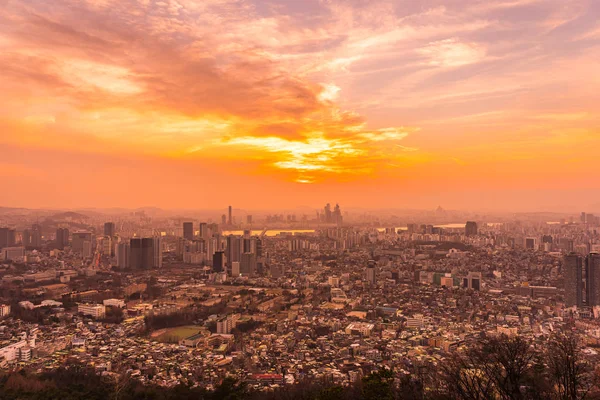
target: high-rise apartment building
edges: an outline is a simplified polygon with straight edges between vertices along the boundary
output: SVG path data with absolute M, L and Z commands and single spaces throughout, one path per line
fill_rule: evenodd
M 200 223 L 199 226 L 199 235 L 201 239 L 206 240 L 211 236 L 209 232 L 208 224 L 206 223 Z
M 585 286 L 586 292 L 586 299 L 589 306 L 600 306 L 600 254 L 596 253 L 590 253 L 586 258 L 586 265 L 585 263 L 586 270 L 585 276 L 586 282 Z
M 69 230 L 66 228 L 58 228 L 56 231 L 56 237 L 55 239 L 56 247 L 61 250 L 68 246 L 69 242 Z
M 252 253 L 244 253 L 241 255 L 240 266 L 240 274 L 244 276 L 251 276 L 255 275 L 257 267 L 257 262 L 256 255 Z
M 194 233 L 193 222 L 184 222 L 183 225 L 183 235 L 184 239 L 191 241 L 194 239 Z
M 130 263 L 130 243 L 122 242 L 115 245 L 115 251 L 117 262 L 117 266 L 120 268 L 128 268 Z
M 15 246 L 16 242 L 16 233 L 14 229 L 6 228 L 8 227 L 2 227 L 4 228 L 0 228 L 0 248 L 11 247 Z
M 87 231 L 80 231 L 72 233 L 72 249 L 74 253 L 77 253 L 85 257 L 89 251 L 88 249 L 92 247 L 93 237 L 92 233 Z
M 38 224 L 33 224 L 30 230 L 23 230 L 22 241 L 23 246 L 29 247 L 40 248 L 42 244 L 42 227 Z
M 218 251 L 213 254 L 212 261 L 212 268 L 213 272 L 223 272 L 225 269 L 225 253 L 222 251 Z
M 233 262 L 237 262 L 241 261 L 242 247 L 242 239 L 240 236 L 230 235 L 227 238 L 226 253 L 227 261 L 227 265 L 230 266 Z
M 129 268 L 138 270 L 143 269 L 158 268 L 162 267 L 162 243 L 160 237 L 149 237 L 147 238 L 134 238 L 130 239 L 130 247 Z
M 115 235 L 115 224 L 112 222 L 106 222 L 104 225 L 104 236 L 114 237 Z
M 565 285 L 565 302 L 567 307 L 571 307 L 576 306 L 581 307 L 583 304 L 583 259 L 579 254 L 571 253 L 565 257 L 563 266 Z
M 472 221 L 467 221 L 465 227 L 465 235 L 468 236 L 476 236 L 478 233 L 478 226 L 476 222 Z

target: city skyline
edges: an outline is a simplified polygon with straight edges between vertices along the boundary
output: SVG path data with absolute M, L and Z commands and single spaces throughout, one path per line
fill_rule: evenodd
M 222 204 L 235 203 L 241 192 L 248 208 L 270 208 L 281 205 L 318 207 L 328 198 L 351 208 L 459 209 L 572 211 L 595 208 L 600 189 L 594 179 L 600 171 L 594 152 L 600 143 L 597 94 L 600 87 L 599 4 L 593 1 L 519 0 L 446 2 L 434 1 L 317 1 L 291 2 L 237 0 L 179 1 L 62 1 L 51 4 L 32 0 L 8 3 L 0 12 L 0 85 L 0 125 L 3 160 L 0 164 L 0 176 L 5 185 L 2 206 L 38 208 L 118 207 L 135 208 L 142 204 L 169 209 L 221 208 Z

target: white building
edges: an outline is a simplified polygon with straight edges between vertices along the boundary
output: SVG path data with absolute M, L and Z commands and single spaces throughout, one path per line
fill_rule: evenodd
M 23 361 L 27 361 L 31 359 L 32 354 L 31 349 L 36 347 L 36 338 L 37 334 L 34 332 L 28 335 L 25 332 L 21 337 L 19 341 L 10 344 L 1 348 L 0 349 L 0 360 L 4 359 L 8 362 L 16 360 Z
M 417 314 L 412 317 L 407 318 L 406 323 L 406 327 L 409 328 L 413 329 L 418 328 L 422 328 L 424 325 L 424 319 L 423 315 L 419 314 Z
M 346 327 L 345 331 L 347 335 L 359 334 L 366 337 L 370 336 L 374 328 L 374 324 L 369 323 L 357 322 L 353 322 L 355 323 L 351 323 Z
M 9 315 L 11 311 L 11 306 L 9 305 L 4 304 L 0 304 L 0 319 Z
M 85 315 L 89 315 L 96 319 L 105 317 L 106 313 L 106 308 L 104 304 L 97 304 L 80 303 L 78 306 L 78 313 Z
M 104 299 L 103 302 L 104 306 L 110 306 L 114 307 L 125 308 L 126 306 L 125 302 L 123 300 L 117 299 Z
M 340 283 L 340 278 L 336 276 L 332 276 L 328 278 L 328 282 L 330 286 L 335 288 L 339 287 Z
M 217 321 L 217 334 L 230 334 L 233 328 L 236 328 L 237 322 L 240 318 L 240 314 L 233 314 L 222 318 Z

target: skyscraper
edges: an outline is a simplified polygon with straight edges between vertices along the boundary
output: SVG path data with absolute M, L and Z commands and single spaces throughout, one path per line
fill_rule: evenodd
M 472 221 L 467 221 L 465 227 L 465 235 L 468 236 L 476 236 L 478 233 L 478 226 L 476 222 Z
M 225 253 L 222 251 L 218 251 L 214 253 L 212 260 L 212 268 L 213 272 L 223 272 L 225 268 Z
M 8 227 L 2 227 L 4 228 L 0 228 L 0 248 L 11 247 L 15 246 L 16 238 L 16 234 L 14 229 L 6 228 Z
M 138 270 L 143 269 L 158 268 L 162 267 L 162 247 L 161 238 L 157 237 L 149 237 L 145 238 L 130 238 L 130 253 L 129 268 Z
M 575 253 L 570 253 L 569 255 L 565 256 L 563 270 L 564 268 L 565 294 L 565 302 L 567 307 L 571 307 L 576 306 L 581 307 L 583 304 L 583 260 L 581 256 Z
M 376 282 L 376 272 L 375 265 L 376 265 L 374 260 L 369 260 L 367 265 L 366 274 L 366 280 L 370 283 L 368 284 L 374 285 Z
M 585 284 L 587 302 L 589 306 L 600 306 L 600 254 L 596 253 L 590 253 L 586 258 L 586 286 Z
M 61 250 L 68 246 L 69 242 L 69 230 L 66 228 L 58 228 L 56 231 L 56 237 L 55 239 L 56 247 Z
M 200 223 L 199 226 L 199 234 L 200 238 L 206 240 L 210 237 L 208 225 L 207 223 Z
M 193 222 L 184 222 L 183 225 L 183 237 L 187 240 L 192 241 L 194 238 L 194 233 Z
M 115 224 L 112 222 L 106 222 L 104 225 L 104 236 L 114 237 L 115 233 Z
M 257 264 L 256 255 L 252 253 L 244 253 L 241 255 L 240 266 L 240 273 L 245 276 L 251 276 L 255 275 L 257 267 L 256 264 Z
M 80 231 L 72 233 L 72 249 L 74 253 L 77 253 L 83 256 L 87 251 L 88 247 L 92 247 L 91 246 L 93 240 L 92 237 L 92 233 L 87 231 Z
M 33 224 L 31 229 L 30 244 L 32 247 L 36 248 L 40 248 L 42 245 L 42 229 L 41 225 L 37 224 Z
M 117 266 L 120 268 L 127 268 L 130 263 L 130 243 L 125 242 L 121 242 L 116 245 L 116 252 Z
M 233 224 L 232 213 L 232 207 L 231 204 L 228 208 L 228 224 L 231 225 Z
M 232 263 L 237 261 L 241 261 L 242 247 L 242 238 L 238 236 L 233 235 L 229 235 L 227 238 L 226 253 L 227 261 L 227 265 L 231 267 Z

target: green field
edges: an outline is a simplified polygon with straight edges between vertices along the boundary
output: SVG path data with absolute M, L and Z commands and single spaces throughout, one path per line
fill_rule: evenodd
M 177 327 L 167 329 L 167 331 L 154 339 L 158 341 L 164 343 L 177 343 L 181 340 L 185 338 L 193 335 L 199 332 L 202 327 L 193 325 L 189 325 L 185 326 Z

